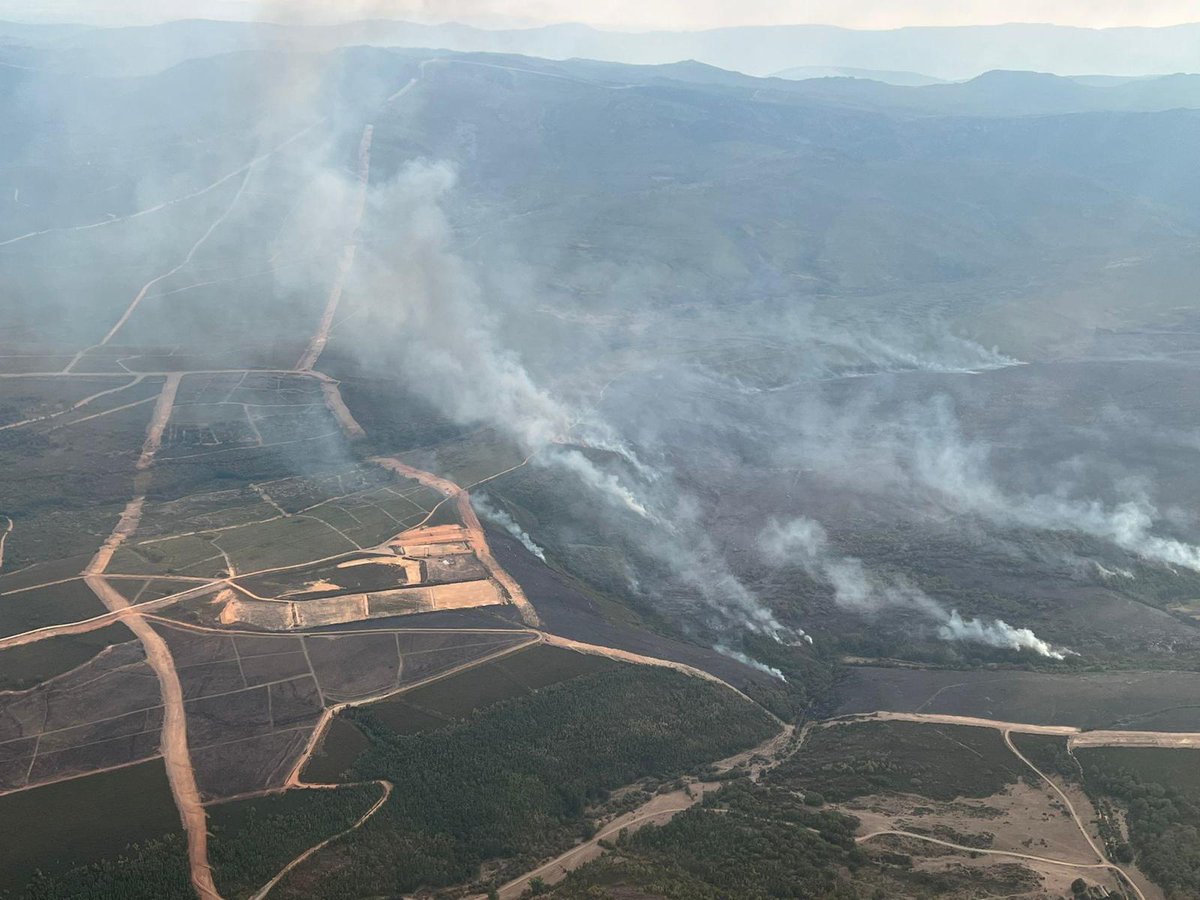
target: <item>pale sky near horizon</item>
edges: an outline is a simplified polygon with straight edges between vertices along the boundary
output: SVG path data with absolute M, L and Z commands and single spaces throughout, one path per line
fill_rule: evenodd
M 958 25 L 1039 22 L 1089 27 L 1158 26 L 1200 21 L 1200 0 L 935 0 L 581 0 L 265 0 L 0 0 L 0 19 L 31 21 L 80 21 L 101 24 L 135 24 L 185 18 L 212 18 L 311 21 L 349 20 L 372 17 L 405 18 L 420 21 L 457 21 L 486 26 L 531 25 L 555 22 L 580 22 L 603 28 L 651 29 L 659 28 L 687 30 L 739 25 L 822 23 L 854 28 L 892 28 L 910 25 Z

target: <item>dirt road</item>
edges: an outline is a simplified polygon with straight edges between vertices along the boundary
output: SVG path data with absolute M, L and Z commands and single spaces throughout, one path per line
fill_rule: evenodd
M 187 742 L 186 719 L 183 692 L 173 658 L 165 641 L 144 617 L 145 609 L 134 606 L 104 578 L 103 574 L 117 548 L 137 530 L 142 512 L 145 496 L 139 493 L 126 506 L 111 534 L 84 569 L 83 580 L 111 613 L 121 618 L 142 644 L 148 664 L 157 677 L 164 713 L 160 742 L 160 749 L 166 768 L 169 782 L 187 837 L 190 874 L 193 887 L 202 900 L 219 900 L 208 861 L 207 848 L 207 820 L 198 789 Z M 144 471 L 152 465 L 165 427 L 170 417 L 181 376 L 176 375 L 165 382 L 148 429 L 137 468 Z
M 9 535 L 14 529 L 14 521 L 9 517 L 5 516 L 6 525 L 2 533 L 0 531 L 0 571 L 3 567 L 5 546 Z
M 141 615 L 130 615 L 124 622 L 141 642 L 146 654 L 146 660 L 158 679 L 164 712 L 160 746 L 173 796 L 180 813 L 187 838 L 192 885 L 203 900 L 219 900 L 208 861 L 207 848 L 207 820 L 198 789 L 188 747 L 183 692 L 173 658 L 164 640 Z M 101 575 L 86 575 L 85 581 L 95 594 L 112 610 L 129 606 L 127 599 L 113 588 Z
M 677 814 L 691 808 L 701 801 L 706 794 L 723 786 L 724 782 L 706 782 L 693 778 L 684 789 L 656 795 L 636 809 L 615 818 L 600 829 L 593 837 L 500 887 L 499 894 L 501 900 L 514 900 L 524 895 L 536 877 L 547 884 L 557 884 L 571 871 L 600 856 L 605 852 L 599 842 L 615 837 L 623 830 L 634 831 L 648 823 L 665 824 Z M 726 772 L 759 756 L 771 761 L 753 772 L 751 777 L 757 778 L 761 770 L 780 760 L 784 749 L 795 733 L 794 726 L 785 726 L 780 732 L 759 745 L 715 763 L 713 768 L 719 772 Z
M 314 854 L 330 844 L 359 828 L 377 812 L 391 796 L 395 786 L 385 780 L 381 780 L 373 783 L 380 785 L 383 790 L 379 799 L 350 827 L 306 850 L 290 862 L 266 884 L 251 896 L 250 900 L 261 900 L 292 870 Z M 328 787 L 350 787 L 354 785 L 347 784 Z M 327 787 L 323 785 L 309 787 Z
M 253 169 L 253 163 L 245 168 L 243 179 L 230 203 L 216 218 L 190 248 L 182 260 L 172 268 L 152 279 L 143 285 L 118 320 L 95 346 L 85 348 L 77 353 L 63 370 L 70 373 L 89 351 L 107 345 L 124 326 L 154 286 L 171 277 L 190 264 L 196 253 L 234 209 L 243 195 Z
M 991 728 L 1007 732 L 1061 736 L 1067 737 L 1069 747 L 1132 746 L 1174 748 L 1200 748 L 1200 732 L 1161 732 L 1110 730 L 1106 729 L 1085 731 L 1075 726 L 1052 726 L 1010 722 L 983 718 L 949 715 L 879 711 L 838 717 L 821 722 L 823 727 L 851 724 L 857 721 L 905 721 L 917 723 L 954 725 Z
M 586 643 L 552 634 L 545 633 L 545 643 L 562 647 L 593 655 L 598 655 L 624 662 L 670 668 L 691 676 L 720 684 L 755 705 L 760 705 L 740 690 L 712 673 L 680 662 L 647 656 L 616 648 Z M 764 708 L 764 709 L 778 724 L 784 723 Z
M 365 208 L 370 169 L 371 151 L 374 129 L 373 124 L 367 124 L 362 133 L 358 154 L 357 179 L 351 215 L 350 232 L 340 254 L 333 284 L 319 325 L 304 353 L 294 367 L 300 371 L 311 371 L 324 350 L 343 292 L 346 279 L 353 265 L 357 250 L 360 226 Z

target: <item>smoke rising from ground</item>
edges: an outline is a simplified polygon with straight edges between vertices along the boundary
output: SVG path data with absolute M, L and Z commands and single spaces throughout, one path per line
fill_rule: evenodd
M 545 552 L 519 524 L 505 511 L 492 504 L 486 495 L 474 493 L 471 498 L 472 504 L 482 518 L 502 528 L 521 543 L 528 551 L 542 561 L 546 561 Z
M 761 672 L 770 675 L 778 680 L 786 682 L 786 678 L 778 668 L 768 666 L 739 651 L 730 648 L 722 644 L 717 644 L 712 648 L 717 652 Z
M 1200 571 L 1200 547 L 1157 532 L 1169 517 L 1161 513 L 1141 480 L 1129 479 L 1112 485 L 1125 498 L 1107 503 L 1099 499 L 1073 496 L 1074 486 L 1064 477 L 1052 491 L 1031 494 L 1002 489 L 997 483 L 990 466 L 991 449 L 986 443 L 966 439 L 949 403 L 945 399 L 891 413 L 866 402 L 851 410 L 808 406 L 801 415 L 800 426 L 804 434 L 799 459 L 833 477 L 880 490 L 901 491 L 953 512 L 972 514 L 1001 526 L 1076 532 L 1103 540 L 1147 560 Z
M 957 610 L 949 610 L 919 589 L 900 578 L 884 578 L 869 572 L 860 559 L 839 555 L 831 549 L 827 534 L 820 524 L 808 518 L 800 517 L 787 522 L 772 520 L 759 536 L 759 548 L 765 560 L 776 565 L 799 565 L 812 576 L 827 583 L 833 588 L 835 601 L 842 607 L 867 615 L 881 614 L 890 609 L 904 609 L 918 613 L 936 623 L 938 636 L 943 640 L 971 642 L 1012 650 L 1029 650 L 1043 657 L 1062 660 L 1069 651 L 1055 648 L 1035 635 L 1030 629 L 1014 627 L 1001 620 L 963 619 Z
M 790 634 L 733 574 L 701 526 L 698 515 L 667 473 L 640 460 L 602 419 L 570 406 L 539 385 L 519 356 L 501 343 L 499 323 L 470 268 L 453 248 L 453 233 L 442 206 L 455 183 L 454 170 L 445 163 L 417 162 L 406 165 L 392 181 L 373 189 L 368 199 L 368 216 L 388 223 L 390 231 L 404 236 L 385 251 L 366 254 L 356 272 L 356 290 L 373 299 L 372 315 L 386 319 L 386 332 L 404 336 L 399 376 L 446 415 L 459 423 L 486 423 L 518 445 L 534 465 L 570 473 L 577 483 L 617 514 L 631 514 L 635 521 L 650 526 L 638 532 L 640 548 L 664 565 L 701 600 L 710 627 L 736 626 L 775 636 Z M 587 447 L 606 451 L 625 463 L 618 468 L 602 466 L 584 451 Z

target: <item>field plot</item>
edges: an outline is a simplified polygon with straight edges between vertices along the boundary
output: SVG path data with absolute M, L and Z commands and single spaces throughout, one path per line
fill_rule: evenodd
M 422 730 L 430 715 L 443 723 L 465 718 L 477 709 L 585 674 L 616 668 L 619 664 L 609 659 L 551 646 L 537 645 L 510 655 L 369 706 L 370 712 L 398 733 L 411 733 Z
M 0 373 L 9 374 L 34 373 L 42 373 L 59 371 L 71 361 L 73 353 L 54 354 L 29 352 L 30 348 L 26 345 L 17 344 L 0 347 Z
M 104 613 L 106 608 L 80 578 L 45 587 L 26 589 L 0 595 L 0 637 L 17 634 L 46 626 L 81 620 Z
M 0 797 L 0 831 L 5 837 L 0 843 L 0 890 L 21 888 L 36 870 L 52 871 L 81 865 L 116 854 L 131 843 L 179 831 L 180 824 L 161 761 L 151 761 Z
M 98 416 L 156 395 L 161 388 L 162 377 L 127 375 L 117 376 L 97 376 L 72 378 L 36 377 L 0 380 L 0 431 L 9 431 L 20 428 L 43 434 L 93 416 Z
M 367 709 L 356 709 L 348 715 L 370 739 L 369 747 L 350 766 L 350 778 L 385 778 L 396 786 L 387 802 L 362 828 L 298 866 L 279 884 L 280 897 L 397 895 L 466 882 L 478 893 L 572 846 L 581 830 L 592 824 L 589 809 L 615 789 L 649 775 L 668 779 L 758 743 L 776 731 L 776 725 L 755 706 L 722 687 L 666 669 L 618 664 L 609 670 L 587 674 L 480 710 L 468 720 L 421 734 L 398 735 Z
M 326 706 L 385 695 L 403 686 L 533 639 L 524 632 L 385 631 L 320 635 L 226 634 L 214 631 L 174 626 L 161 621 L 156 626 L 173 653 L 185 700 L 189 745 L 201 792 L 208 800 L 281 786 L 305 747 Z
M 108 571 L 126 574 L 184 575 L 192 577 L 224 577 L 230 573 L 297 567 L 294 572 L 270 572 L 262 582 L 246 583 L 252 595 L 268 597 L 302 589 L 308 581 L 320 581 L 323 575 L 307 575 L 303 564 L 373 547 L 422 522 L 442 496 L 426 488 L 375 466 L 347 468 L 332 474 L 288 478 L 215 491 L 208 491 L 162 502 L 147 502 L 137 538 L 119 548 Z M 471 573 L 452 570 L 449 564 L 437 566 L 431 582 L 467 580 Z M 383 590 L 406 582 L 380 579 Z
M 363 708 L 396 734 L 412 734 L 444 727 L 469 716 L 473 712 L 500 701 L 527 695 L 532 691 L 565 681 L 577 676 L 616 668 L 619 664 L 606 658 L 539 644 L 527 648 L 434 682 L 416 687 L 390 698 L 367 705 Z M 338 716 L 322 740 L 320 749 L 304 770 L 304 779 L 316 782 L 337 780 L 370 742 L 347 718 Z
M 4 515 L 13 521 L 13 529 L 5 541 L 4 564 L 6 571 L 42 561 L 61 559 L 64 555 L 91 554 L 103 542 L 133 491 L 133 476 L 153 404 L 150 396 L 132 406 L 121 405 L 95 419 L 74 414 L 0 431 L 0 484 L 3 488 Z M 132 390 L 147 390 L 147 385 L 137 385 Z
M 418 450 L 402 455 L 405 462 L 418 468 L 436 473 L 465 488 L 472 486 L 523 464 L 525 457 L 516 447 L 488 431 L 482 431 L 464 439 L 457 440 L 426 450 Z
M 75 635 L 67 635 L 0 650 L 0 692 L 22 690 L 60 675 L 86 662 L 108 646 L 133 640 L 133 635 L 124 625 L 116 624 L 108 627 Z
M 25 691 L 0 694 L 0 790 L 10 790 L 157 756 L 161 723 L 161 700 L 157 681 L 145 661 L 140 644 L 132 641 L 112 645 L 75 669 Z
M 881 711 L 949 714 L 1044 725 L 1068 725 L 1089 729 L 1200 731 L 1200 672 L 1116 672 L 1064 675 L 1011 671 L 961 671 L 863 667 L 851 667 L 838 689 L 837 715 Z

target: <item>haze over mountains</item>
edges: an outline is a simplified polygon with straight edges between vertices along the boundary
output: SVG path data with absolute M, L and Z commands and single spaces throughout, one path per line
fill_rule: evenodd
M 1107 754 L 1131 733 L 1154 749 L 1200 746 L 1200 300 L 1200 74 L 1198 27 L 1101 31 L 1034 26 L 858 32 L 820 26 L 624 36 L 571 25 L 506 31 L 374 21 L 328 27 L 193 21 L 137 28 L 0 25 L 0 834 L 1 892 L 164 900 L 200 897 L 521 896 L 589 840 L 603 858 L 547 895 L 696 898 L 857 897 L 1118 896 L 1151 877 L 1176 898 L 1200 893 L 1195 762 L 1159 767 L 1186 775 L 1172 807 L 1097 805 L 1098 837 L 1085 804 L 1169 796 L 1068 753 L 1079 738 Z M 138 798 L 133 811 L 86 805 L 104 792 Z M 839 711 L 910 715 L 848 724 Z M 621 838 L 626 823 L 663 826 Z
M 1200 71 L 1200 24 L 1155 28 L 1090 29 L 1034 24 L 950 27 L 916 27 L 882 31 L 856 30 L 819 25 L 728 28 L 695 32 L 609 32 L 575 24 L 492 30 L 451 23 L 438 25 L 382 20 L 309 27 L 245 22 L 191 21 L 115 29 L 99 29 L 88 26 L 0 24 L 0 34 L 12 42 L 37 45 L 39 65 L 129 74 L 153 71 L 191 57 L 281 44 L 316 49 L 356 44 L 519 54 L 554 59 L 581 58 L 645 65 L 692 60 L 760 77 L 802 67 L 909 73 L 942 80 L 963 80 L 993 69 L 1025 70 L 1068 75 L 1144 75 Z M 9 43 L 5 58 L 18 64 L 23 51 Z

